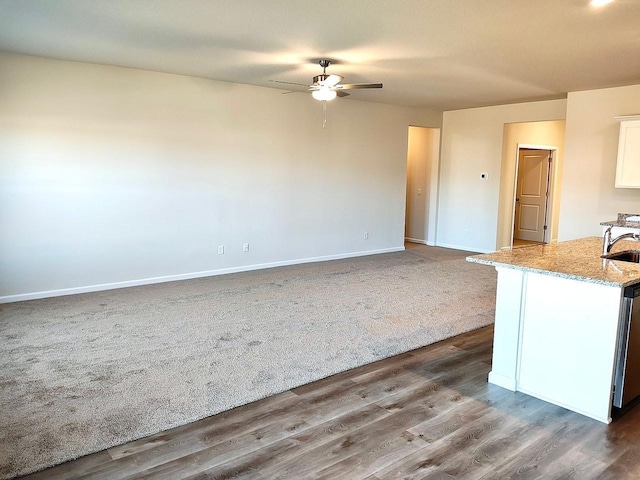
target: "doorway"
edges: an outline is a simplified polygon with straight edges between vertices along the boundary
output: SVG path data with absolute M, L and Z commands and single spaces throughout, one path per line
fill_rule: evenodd
M 440 128 L 409 126 L 408 133 L 406 182 L 405 237 L 406 242 L 430 245 L 435 245 L 436 239 L 436 220 L 438 189 L 439 154 L 440 142 Z
M 549 243 L 549 224 L 551 220 L 551 212 L 553 188 L 553 165 L 555 148 L 551 147 L 535 148 L 537 147 L 519 145 L 516 166 L 516 176 L 514 200 L 511 247 L 514 248 L 531 245 Z
M 553 157 L 551 177 L 551 192 L 548 213 L 549 218 L 546 242 L 551 243 L 557 241 L 562 181 L 562 173 L 563 151 L 565 139 L 565 120 L 560 120 L 508 123 L 504 125 L 501 164 L 499 198 L 496 241 L 496 250 L 510 250 L 513 246 L 514 217 L 517 168 L 519 149 L 524 148 L 547 150 L 553 150 Z

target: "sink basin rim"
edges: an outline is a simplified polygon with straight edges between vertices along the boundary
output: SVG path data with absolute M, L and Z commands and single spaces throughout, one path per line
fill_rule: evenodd
M 618 252 L 606 254 L 601 256 L 601 258 L 610 260 L 614 260 L 623 261 L 631 263 L 640 263 L 640 250 L 627 250 Z

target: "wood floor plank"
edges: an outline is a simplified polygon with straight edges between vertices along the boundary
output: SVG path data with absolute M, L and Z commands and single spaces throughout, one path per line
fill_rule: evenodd
M 386 410 L 372 404 L 339 417 L 335 417 L 323 424 L 318 425 L 292 435 L 282 440 L 271 444 L 250 455 L 243 455 L 226 462 L 208 462 L 209 451 L 203 451 L 183 460 L 196 464 L 206 478 L 226 478 L 231 475 L 238 475 L 240 479 L 246 476 L 250 476 L 252 472 L 259 472 L 267 478 L 277 478 L 273 469 L 279 471 L 284 470 L 286 475 L 293 475 L 288 478 L 305 478 L 295 476 L 301 474 L 305 466 L 296 465 L 294 470 L 290 471 L 287 459 L 301 455 L 316 448 L 323 450 L 329 449 L 329 445 L 337 439 L 343 443 L 343 437 L 363 426 L 390 415 Z M 147 476 L 139 478 L 152 478 L 162 469 L 155 469 L 149 471 Z
M 455 421 L 459 426 L 458 430 L 447 436 L 436 439 L 428 448 L 429 460 L 431 464 L 437 464 L 437 470 L 433 470 L 421 478 L 433 479 L 444 473 L 455 478 L 470 480 L 478 479 L 484 474 L 493 471 L 496 465 L 506 462 L 528 447 L 541 429 L 532 425 L 525 416 L 513 416 L 501 410 L 491 409 L 487 414 L 465 424 Z M 541 401 L 531 402 L 528 414 L 529 418 L 539 413 L 545 406 Z M 476 407 L 473 411 L 474 416 L 479 413 Z M 469 429 L 468 425 L 474 425 L 476 429 Z M 435 456 L 438 451 L 442 451 L 440 457 Z M 452 445 L 456 453 L 452 455 Z
M 610 464 L 601 474 L 600 478 L 607 480 L 630 479 L 636 479 L 640 478 L 640 445 L 636 445 L 625 448 L 623 453 L 617 457 L 616 461 Z M 639 431 L 636 435 L 640 435 Z
M 567 452 L 573 449 L 590 427 L 594 425 L 596 421 L 572 412 L 563 419 L 559 419 L 553 429 L 543 431 L 540 437 L 526 448 L 519 451 L 517 456 L 496 468 L 481 479 L 486 480 L 497 477 L 519 479 L 544 478 L 544 470 L 562 469 L 566 467 L 562 461 Z
M 245 433 L 244 442 L 256 435 L 256 426 L 264 429 L 282 418 L 287 426 L 288 435 L 292 435 L 303 424 L 307 426 L 320 424 L 345 412 L 352 412 L 356 407 L 367 405 L 359 396 L 351 393 L 354 384 L 348 379 L 308 393 L 304 398 L 286 391 L 281 401 L 259 402 L 251 409 L 241 408 L 233 415 L 223 415 L 219 424 L 209 425 L 209 422 L 196 422 L 199 426 L 184 430 L 179 435 L 148 449 L 119 458 L 108 464 L 86 472 L 95 480 L 128 478 L 131 474 L 136 475 L 147 470 L 155 472 L 157 468 L 164 472 L 167 463 L 176 462 L 180 465 L 184 463 L 182 459 L 216 458 L 220 462 L 228 460 L 218 449 L 214 448 L 218 444 L 236 444 Z M 231 458 L 241 455 L 238 453 Z M 250 447 L 249 451 L 256 450 Z
M 588 455 L 601 461 L 611 463 L 621 456 L 630 448 L 638 445 L 638 433 L 640 430 L 640 408 L 636 408 L 626 413 L 620 421 L 615 421 L 609 425 L 601 424 L 593 428 L 581 443 L 580 451 Z
M 459 370 L 453 371 L 450 376 L 437 377 L 433 380 L 424 378 L 420 383 L 416 382 L 415 388 L 405 391 L 399 391 L 380 400 L 376 401 L 377 404 L 392 411 L 399 410 L 415 404 L 424 406 L 426 410 L 437 409 L 447 406 L 449 402 L 457 402 L 465 396 L 459 392 L 464 386 L 465 381 L 469 380 L 467 391 L 479 394 L 487 390 L 486 386 L 482 381 L 486 376 L 485 365 L 472 363 L 464 368 L 464 374 Z
M 210 446 L 209 438 L 216 438 L 218 442 L 224 442 L 252 430 L 271 423 L 280 415 L 299 404 L 299 398 L 290 392 L 285 392 L 279 396 L 255 402 L 252 408 L 241 407 L 225 413 L 135 441 L 114 450 L 123 454 L 117 456 L 110 462 L 105 462 L 95 465 L 89 464 L 83 467 L 74 469 L 74 473 L 80 478 L 85 477 L 97 480 L 126 478 L 132 474 L 136 474 L 154 466 L 178 460 L 187 455 L 201 450 Z M 68 478 L 64 468 L 66 464 L 62 464 L 60 474 L 57 470 L 52 474 L 59 475 L 51 478 Z M 295 418 L 288 417 L 290 422 L 296 422 Z
M 414 451 L 425 443 L 412 434 L 406 432 L 406 426 L 416 422 L 426 414 L 420 409 L 412 409 L 384 417 L 374 422 L 349 432 L 327 443 L 323 443 L 302 453 L 294 452 L 292 456 L 284 458 L 265 467 L 263 473 L 271 478 L 295 478 L 287 476 L 294 473 L 303 478 L 314 478 L 325 469 L 350 457 L 363 455 L 371 461 L 381 457 L 387 457 L 392 452 Z M 323 478 L 342 478 L 336 473 L 319 475 Z M 346 470 L 340 469 L 340 474 L 344 476 Z
M 502 447 L 504 443 L 503 438 L 494 436 L 496 431 L 507 431 L 514 428 L 518 421 L 514 419 L 497 412 L 487 412 L 475 405 L 463 414 L 457 414 L 450 425 L 420 435 L 429 441 L 429 446 L 423 449 L 392 472 L 394 477 L 398 474 L 411 478 L 438 478 L 442 475 L 446 475 L 452 478 L 475 478 L 475 473 L 488 456 L 493 455 L 496 445 Z M 384 476 L 378 472 L 378 476 L 386 477 L 388 472 L 384 472 Z
M 482 436 L 491 438 L 495 425 L 500 423 L 505 415 L 499 413 L 491 415 L 487 413 L 485 404 L 473 399 L 454 396 L 449 396 L 452 404 L 440 401 L 435 402 L 436 406 L 430 409 L 431 419 L 421 421 L 416 426 L 407 429 L 407 434 L 416 434 L 413 438 L 424 440 L 425 444 L 413 443 L 420 448 L 413 452 L 398 450 L 390 462 L 388 456 L 372 459 L 364 458 L 360 455 L 355 455 L 320 472 L 318 478 L 339 478 L 338 474 L 355 474 L 357 478 L 363 478 L 372 473 L 379 478 L 423 478 L 427 472 L 423 470 L 415 477 L 408 476 L 406 470 L 400 473 L 395 470 L 395 466 L 411 464 L 412 458 L 420 458 L 421 467 L 428 466 L 430 471 L 434 464 L 445 463 L 443 459 L 448 459 L 452 457 L 450 449 L 451 444 L 455 444 L 457 440 L 445 439 L 457 432 L 458 443 L 466 442 L 477 443 Z M 459 412 L 455 414 L 460 418 L 454 428 L 443 428 L 434 438 L 433 433 L 442 416 L 449 412 L 463 408 L 464 414 Z M 411 408 L 416 409 L 416 419 L 426 414 L 419 406 L 420 402 L 413 402 Z M 424 455 L 420 455 L 417 451 L 434 455 L 441 455 L 442 459 L 434 458 L 428 458 L 426 464 Z M 460 455 L 452 459 L 453 465 L 459 465 L 461 461 Z M 446 391 L 442 390 L 437 393 L 443 397 L 447 395 Z M 439 476 L 443 473 L 443 468 L 434 473 Z M 436 436 L 439 441 L 439 448 L 435 448 Z M 468 459 L 464 455 L 463 460 Z
M 481 328 L 466 333 L 466 334 L 453 337 L 444 341 L 443 343 L 449 342 L 452 345 L 462 349 L 474 348 L 480 346 L 492 349 L 493 333 L 493 328 Z
M 420 440 L 407 432 L 403 434 L 382 439 L 377 439 L 374 435 L 369 441 L 369 447 L 365 441 L 359 448 L 357 452 L 338 462 L 310 474 L 307 478 L 316 479 L 331 480 L 351 476 L 355 478 L 362 478 L 404 458 L 411 453 L 420 448 Z
M 242 433 L 242 429 L 250 425 L 254 427 L 264 425 L 265 421 L 270 421 L 270 416 L 283 411 L 288 411 L 291 407 L 299 402 L 299 398 L 290 392 L 282 392 L 284 393 L 263 399 L 248 405 L 241 406 L 231 410 L 154 435 L 108 449 L 109 453 L 114 460 L 137 454 L 150 449 L 155 449 L 177 438 L 183 438 L 198 437 L 206 432 L 211 435 L 215 435 L 223 441 L 227 438 L 229 434 L 236 435 Z
M 22 477 L 23 479 L 36 480 L 60 480 L 76 478 L 80 478 L 83 473 L 99 467 L 101 465 L 109 465 L 112 459 L 107 451 L 105 450 L 99 452 L 81 457 L 81 458 L 71 461 Z
M 265 448 L 279 440 L 290 438 L 291 434 L 299 429 L 305 429 L 309 426 L 305 424 L 299 424 L 292 426 L 288 423 L 281 420 L 221 443 L 217 442 L 211 447 L 205 448 L 181 457 L 179 461 L 167 462 L 125 478 L 158 478 L 174 479 L 198 474 L 212 466 L 223 464 Z M 245 469 L 246 473 L 253 473 L 256 469 Z
M 364 400 L 371 402 L 378 402 L 385 398 L 413 390 L 424 383 L 424 379 L 420 378 L 417 374 L 406 369 L 396 369 L 380 372 L 376 372 L 378 375 L 368 375 L 352 379 L 355 383 L 354 392 Z
M 602 462 L 582 453 L 577 449 L 573 449 L 563 455 L 555 462 L 543 466 L 539 469 L 539 473 L 543 478 L 566 479 L 595 480 L 601 480 L 607 466 Z
M 430 417 L 438 415 L 441 410 L 450 408 L 448 401 L 454 404 L 463 399 L 454 390 L 442 387 L 433 381 L 429 386 L 391 396 L 384 402 L 375 402 L 395 414 L 393 416 L 375 423 L 345 439 L 346 443 L 325 446 L 334 448 L 329 450 L 313 451 L 292 461 L 297 467 L 290 470 L 298 470 L 302 464 L 307 468 L 314 466 L 309 471 L 305 470 L 305 474 L 310 478 L 340 478 L 345 475 L 354 475 L 361 478 L 393 461 L 397 461 L 421 446 L 421 438 L 412 434 L 408 429 Z M 325 469 L 316 469 L 319 458 L 323 464 L 339 460 Z M 471 371 L 474 366 L 467 366 Z

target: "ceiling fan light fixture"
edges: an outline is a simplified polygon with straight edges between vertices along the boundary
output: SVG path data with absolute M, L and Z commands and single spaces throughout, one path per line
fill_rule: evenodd
M 332 100 L 336 98 L 337 94 L 335 91 L 331 90 L 328 88 L 320 88 L 320 89 L 312 91 L 312 95 L 314 99 L 321 101 L 328 101 Z

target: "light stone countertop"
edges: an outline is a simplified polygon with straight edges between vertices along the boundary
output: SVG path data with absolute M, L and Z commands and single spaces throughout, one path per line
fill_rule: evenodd
M 617 220 L 611 221 L 601 222 L 600 225 L 605 226 L 612 226 L 619 227 L 640 229 L 640 221 L 636 221 L 639 216 L 640 218 L 640 214 L 632 214 L 618 213 Z M 635 220 L 629 220 L 630 218 Z
M 632 221 L 625 221 L 615 220 L 613 221 L 601 222 L 600 225 L 605 226 L 611 226 L 629 228 L 633 228 L 640 229 L 640 222 Z
M 606 260 L 601 258 L 602 248 L 602 237 L 588 237 L 582 239 L 524 247 L 487 254 L 469 256 L 465 259 L 470 262 L 515 269 L 573 279 L 581 281 L 614 286 L 625 287 L 640 282 L 640 264 L 622 261 Z M 615 245 L 613 252 L 628 250 L 640 250 L 640 242 L 622 240 Z

